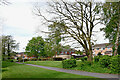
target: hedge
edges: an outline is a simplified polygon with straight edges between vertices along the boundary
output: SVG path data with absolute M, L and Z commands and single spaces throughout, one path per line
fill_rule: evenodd
M 107 55 L 105 55 L 101 57 L 99 61 L 99 62 L 102 68 L 103 67 L 109 67 L 110 63 L 110 61 L 111 57 Z
M 100 56 L 94 56 L 94 60 L 95 62 L 99 62 Z
M 61 57 L 54 57 L 53 60 L 56 61 L 62 61 L 64 59 Z
M 116 73 L 120 73 L 120 55 L 115 55 L 117 56 L 113 56 L 110 61 L 111 61 L 110 68 L 112 72 Z
M 87 57 L 83 57 L 82 56 L 81 61 L 87 61 Z
M 76 60 L 74 59 L 70 59 L 68 60 L 63 60 L 62 62 L 63 68 L 72 68 L 78 66 L 76 64 Z

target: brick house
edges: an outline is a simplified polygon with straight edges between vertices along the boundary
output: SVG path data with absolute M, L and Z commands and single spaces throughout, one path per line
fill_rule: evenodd
M 112 55 L 112 49 L 113 45 L 109 43 L 104 43 L 102 44 L 97 44 L 93 46 L 93 56 L 97 56 L 99 52 L 103 55 Z
M 76 50 L 74 49 L 62 49 L 62 51 L 58 52 L 57 51 L 55 56 L 53 56 L 53 58 L 56 57 L 60 57 L 64 59 L 70 59 L 73 53 L 74 55 Z

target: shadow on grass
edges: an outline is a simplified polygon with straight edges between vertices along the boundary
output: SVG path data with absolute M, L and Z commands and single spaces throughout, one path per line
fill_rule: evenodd
M 20 65 L 14 62 L 12 62 L 2 61 L 2 68 L 6 68 L 10 66 L 13 66 Z
M 7 71 L 9 70 L 6 68 L 2 68 L 2 72 Z

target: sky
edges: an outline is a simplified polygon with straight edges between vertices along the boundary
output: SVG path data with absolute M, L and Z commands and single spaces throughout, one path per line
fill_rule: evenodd
M 42 25 L 42 20 L 36 16 L 33 12 L 34 4 L 36 4 L 36 2 L 39 2 L 39 5 L 42 10 L 44 10 L 49 7 L 47 7 L 45 2 L 50 0 L 7 0 L 11 3 L 10 4 L 1 6 L 0 11 L 0 21 L 2 28 L 0 26 L 0 30 L 2 30 L 2 34 L 5 35 L 12 35 L 15 41 L 16 39 L 17 43 L 21 43 L 19 45 L 19 50 L 16 51 L 19 52 L 23 52 L 29 40 L 33 38 L 31 37 L 42 36 L 43 38 L 46 37 L 46 35 L 38 31 L 41 30 L 46 30 L 46 26 L 44 25 Z M 104 40 L 103 32 L 99 32 L 95 38 L 97 39 L 97 44 L 103 43 L 107 43 L 108 41 L 109 40 Z M 102 25 L 98 25 L 98 27 L 100 26 Z M 96 30 L 100 30 L 98 29 L 96 28 Z

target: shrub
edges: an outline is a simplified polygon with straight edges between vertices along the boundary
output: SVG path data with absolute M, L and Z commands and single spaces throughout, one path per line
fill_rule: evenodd
M 24 62 L 29 61 L 29 59 L 24 59 Z
M 102 68 L 103 67 L 109 67 L 110 63 L 110 57 L 107 55 L 102 56 L 99 61 L 99 62 Z
M 94 60 L 95 62 L 99 62 L 100 56 L 94 56 Z
M 72 59 L 74 59 L 73 55 L 71 58 Z
M 115 55 L 117 56 L 113 56 L 110 61 L 111 61 L 110 68 L 113 73 L 120 73 L 120 55 Z
M 11 62 L 14 62 L 14 59 L 9 59 L 5 61 Z
M 17 60 L 20 62 L 22 62 L 22 57 L 18 57 Z
M 82 69 L 85 67 L 85 63 L 84 62 L 80 62 L 79 64 L 79 68 Z
M 76 60 L 75 59 L 72 59 L 68 60 L 63 60 L 62 62 L 63 68 L 70 68 L 78 66 L 76 64 Z
M 102 55 L 100 51 L 98 54 L 98 56 L 101 56 Z
M 87 61 L 87 57 L 83 57 L 82 56 L 81 61 Z
M 79 58 L 76 58 L 76 60 L 79 60 Z
M 61 57 L 54 57 L 53 60 L 56 61 L 62 61 L 64 59 Z
M 92 62 L 88 61 L 84 61 L 84 64 L 87 65 L 91 66 L 92 64 Z

